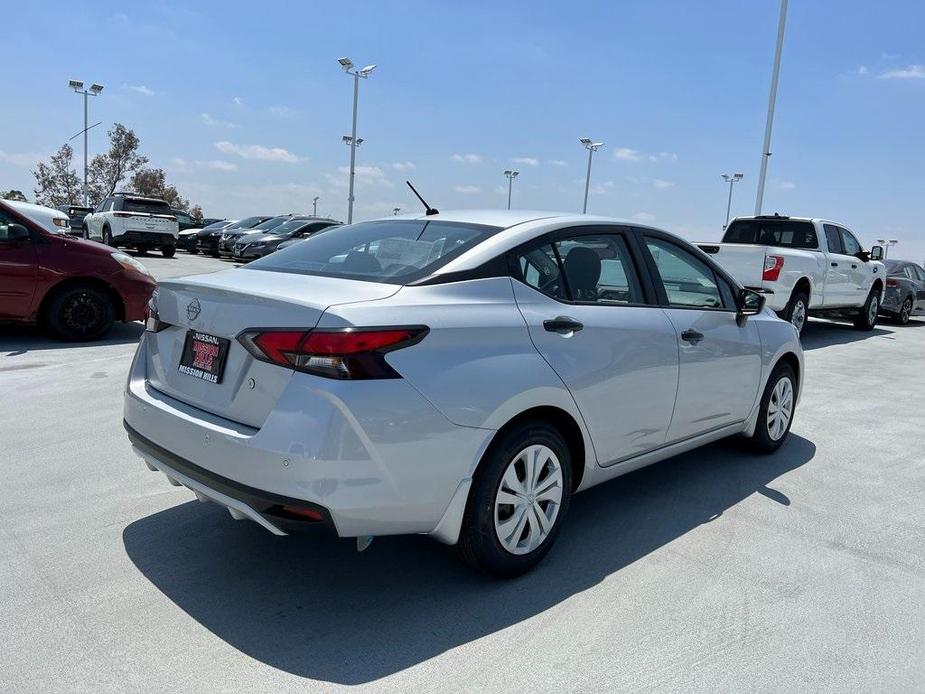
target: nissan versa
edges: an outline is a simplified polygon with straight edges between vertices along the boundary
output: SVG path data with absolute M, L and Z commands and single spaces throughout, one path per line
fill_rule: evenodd
M 541 560 L 558 537 L 573 494 L 616 476 L 730 435 L 743 434 L 759 452 L 776 451 L 788 435 L 802 383 L 803 357 L 794 327 L 764 308 L 763 296 L 743 288 L 700 250 L 670 234 L 639 224 L 598 217 L 515 211 L 439 213 L 358 223 L 321 234 L 240 268 L 159 283 L 126 387 L 124 422 L 136 453 L 173 481 L 278 535 L 313 529 L 355 539 L 362 550 L 377 535 L 422 533 L 458 548 L 465 559 L 490 574 L 504 577 L 522 574 Z

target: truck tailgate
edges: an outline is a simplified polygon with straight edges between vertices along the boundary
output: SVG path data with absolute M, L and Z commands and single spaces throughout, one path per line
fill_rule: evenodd
M 699 242 L 695 244 L 744 286 L 761 288 L 766 254 L 768 250 L 766 246 L 743 244 L 704 243 Z

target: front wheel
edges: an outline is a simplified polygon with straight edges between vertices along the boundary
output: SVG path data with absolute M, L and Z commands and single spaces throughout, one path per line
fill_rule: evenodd
M 777 364 L 768 380 L 761 400 L 756 427 L 750 442 L 754 448 L 761 453 L 772 453 L 781 446 L 789 434 L 794 412 L 796 396 L 796 376 L 790 364 L 781 362 Z
M 858 330 L 867 331 L 873 330 L 876 324 L 880 305 L 880 294 L 876 289 L 872 289 L 864 305 L 859 311 L 854 321 L 854 325 Z
M 161 248 L 162 255 L 166 258 L 170 258 L 174 256 L 176 251 L 176 247 L 172 245 L 166 245 Z
M 568 509 L 571 493 L 571 477 L 572 463 L 567 445 L 558 430 L 543 421 L 524 422 L 506 433 L 487 452 L 474 477 L 457 548 L 463 559 L 481 571 L 500 578 L 511 578 L 527 572 L 542 560 L 555 542 Z
M 114 321 L 114 308 L 110 298 L 96 288 L 76 286 L 60 291 L 48 304 L 47 318 L 48 327 L 59 337 L 69 341 L 89 341 L 99 339 L 110 329 Z

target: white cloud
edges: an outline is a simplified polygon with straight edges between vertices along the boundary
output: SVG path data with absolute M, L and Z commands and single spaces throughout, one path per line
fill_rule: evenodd
M 666 189 L 674 186 L 673 182 L 662 179 L 655 178 L 657 179 L 653 179 L 653 184 L 656 188 L 661 189 Z
M 0 150 L 0 161 L 16 166 L 26 168 L 30 168 L 37 165 L 41 160 L 45 159 L 47 155 L 40 154 L 18 153 L 10 153 Z
M 391 188 L 395 186 L 387 177 L 382 167 L 374 165 L 357 165 L 355 168 L 356 182 L 359 185 L 374 185 L 386 188 Z M 348 186 L 349 166 L 342 166 L 338 168 L 338 175 L 336 176 L 330 174 L 326 175 L 330 183 L 339 188 Z
M 472 185 L 457 185 L 453 187 L 454 192 L 465 194 L 473 194 L 481 192 L 480 187 Z
M 482 161 L 482 157 L 479 155 L 471 153 L 464 154 L 460 154 L 456 153 L 451 156 L 451 160 L 456 162 L 470 164 L 480 164 Z
M 243 99 L 238 96 L 234 96 L 232 100 L 235 105 L 241 107 L 239 106 L 243 106 Z
M 288 107 L 284 106 L 272 106 L 268 109 L 271 114 L 278 116 L 286 117 L 292 114 L 292 110 Z
M 616 183 L 612 180 L 609 180 L 593 184 L 590 188 L 590 193 L 594 195 L 605 195 L 611 193 L 616 187 Z
M 245 159 L 294 163 L 300 162 L 300 157 L 283 148 L 275 147 L 268 147 L 261 145 L 241 145 L 225 141 L 215 142 L 215 148 L 219 151 L 225 154 L 233 154 Z
M 236 171 L 238 168 L 235 163 L 222 160 L 211 160 L 204 163 L 204 165 L 210 168 L 225 171 Z
M 535 158 L 529 157 L 519 157 L 511 159 L 513 163 L 526 166 L 535 167 L 539 166 L 539 160 Z
M 548 162 L 547 163 L 553 166 L 560 167 L 566 167 L 568 166 L 568 162 L 564 160 L 548 160 Z
M 638 212 L 633 215 L 633 219 L 643 222 L 651 222 L 655 220 L 655 215 L 645 212 Z
M 917 64 L 911 64 L 904 68 L 889 70 L 882 72 L 879 76 L 880 79 L 925 79 L 925 65 Z
M 395 162 L 390 164 L 391 168 L 400 171 L 407 171 L 414 170 L 416 167 L 414 163 L 409 161 L 405 161 L 401 162 Z
M 200 113 L 200 119 L 203 124 L 210 127 L 221 127 L 231 129 L 237 128 L 237 125 L 231 122 L 213 118 L 209 113 Z
M 624 147 L 614 149 L 614 157 L 619 160 L 628 161 L 638 161 L 642 159 L 642 154 L 636 150 Z
M 652 154 L 648 155 L 649 160 L 654 162 L 661 161 L 677 161 L 678 157 L 676 153 L 663 151 L 656 154 Z
M 857 75 L 861 76 L 865 76 L 869 74 L 869 70 L 866 66 L 862 65 L 857 68 Z
M 788 191 L 796 189 L 796 185 L 793 181 L 785 180 L 781 180 L 777 181 L 774 181 L 772 185 L 778 190 L 784 191 Z
M 145 96 L 154 96 L 155 92 L 151 89 L 144 85 L 126 85 L 128 89 L 129 89 Z

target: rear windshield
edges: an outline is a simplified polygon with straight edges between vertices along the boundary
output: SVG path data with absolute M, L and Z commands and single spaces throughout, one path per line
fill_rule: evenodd
M 173 213 L 166 202 L 162 201 L 142 199 L 126 198 L 123 201 L 122 210 L 129 212 L 137 212 L 155 214 L 165 214 L 169 215 Z
M 501 230 L 497 227 L 425 220 L 396 220 L 367 222 L 335 228 L 326 233 L 314 235 L 302 242 L 283 249 L 245 266 L 248 269 L 345 278 L 385 283 L 404 284 L 425 277 L 455 257 Z
M 768 246 L 807 249 L 818 249 L 818 243 L 814 225 L 807 221 L 775 220 L 750 219 L 732 221 L 723 238 L 723 243 L 759 244 Z

